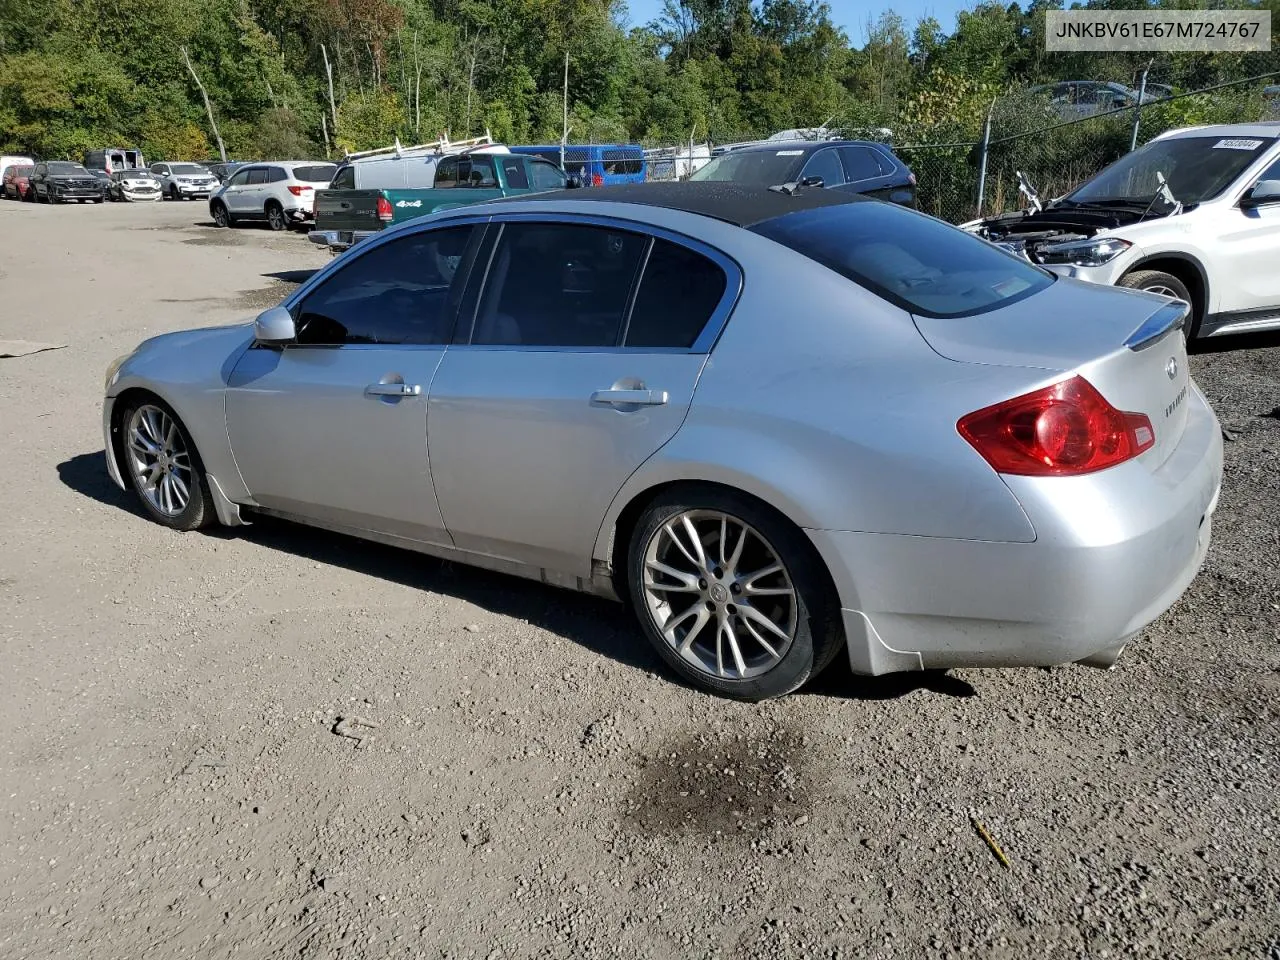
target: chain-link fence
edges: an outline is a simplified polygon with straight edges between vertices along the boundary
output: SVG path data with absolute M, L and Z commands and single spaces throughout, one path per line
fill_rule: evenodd
M 1071 190 L 1129 151 L 1167 130 L 1204 124 L 1280 121 L 1280 60 L 1249 63 L 1252 73 L 1245 78 L 1225 79 L 1200 63 L 1183 72 L 1145 70 L 1125 84 L 1094 80 L 1063 81 L 1024 89 L 998 98 L 991 105 L 989 118 L 972 139 L 949 138 L 932 143 L 925 134 L 909 140 L 887 129 L 826 128 L 777 132 L 771 135 L 748 134 L 674 144 L 645 144 L 645 178 L 655 180 L 682 179 L 729 145 L 792 137 L 815 139 L 843 138 L 877 140 L 889 145 L 917 177 L 917 200 L 920 210 L 954 223 L 1023 207 L 1027 199 L 1019 191 L 1019 173 L 1044 202 Z

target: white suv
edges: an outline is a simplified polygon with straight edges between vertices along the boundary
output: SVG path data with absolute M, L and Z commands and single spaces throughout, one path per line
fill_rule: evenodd
M 173 200 L 209 197 L 218 184 L 217 178 L 206 168 L 198 164 L 181 162 L 158 162 L 151 165 L 149 169 L 160 181 L 163 197 Z
M 228 226 L 243 220 L 265 221 L 273 230 L 283 230 L 291 223 L 300 223 L 314 218 L 314 191 L 327 187 L 337 168 L 333 163 L 310 161 L 274 161 L 262 163 L 247 164 L 239 168 L 210 198 L 210 213 L 217 226 Z
M 1064 277 L 1151 291 L 1192 304 L 1191 338 L 1280 329 L 1280 122 L 1188 128 L 1166 132 L 1113 164 L 1074 191 L 1040 209 L 974 221 L 962 227 Z

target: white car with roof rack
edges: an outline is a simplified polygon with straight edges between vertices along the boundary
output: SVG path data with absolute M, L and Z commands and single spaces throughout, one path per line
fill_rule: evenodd
M 1125 156 L 1070 193 L 1042 206 L 1023 177 L 1030 210 L 972 221 L 962 227 L 1060 275 L 1093 283 L 1116 285 L 1165 295 L 1190 304 L 1189 339 L 1280 329 L 1280 171 L 1280 122 L 1193 127 L 1168 131 Z

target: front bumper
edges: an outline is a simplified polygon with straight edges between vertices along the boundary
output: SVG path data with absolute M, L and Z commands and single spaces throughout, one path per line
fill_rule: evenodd
M 866 674 L 953 667 L 1047 666 L 1080 661 L 1109 666 L 1129 638 L 1171 608 L 1193 580 L 1206 556 L 1222 475 L 1222 438 L 1217 420 L 1198 388 L 1193 390 L 1187 425 L 1176 450 L 1154 471 L 1137 460 L 1081 478 L 1003 477 L 1037 530 L 1034 543 L 968 541 L 817 530 L 807 531 L 829 567 L 840 595 L 853 671 Z
M 183 198 L 209 198 L 218 188 L 219 184 L 203 185 L 185 184 L 177 183 L 176 187 Z
M 80 200 L 102 200 L 105 196 L 105 192 L 101 190 L 79 189 L 54 189 L 49 191 L 49 195 L 53 198 L 61 201 Z
M 123 189 L 119 192 L 127 201 L 156 201 L 161 199 L 162 195 L 161 191 L 157 188 L 149 191 Z

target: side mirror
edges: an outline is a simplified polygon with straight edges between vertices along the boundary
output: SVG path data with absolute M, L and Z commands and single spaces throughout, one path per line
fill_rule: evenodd
M 1250 192 L 1240 202 L 1241 208 L 1250 209 L 1265 205 L 1280 203 L 1280 180 L 1262 180 L 1257 182 Z
M 292 315 L 284 307 L 277 306 L 269 309 L 258 315 L 255 321 L 255 340 L 260 343 L 278 345 L 294 341 L 297 335 L 296 328 Z
M 814 187 L 821 188 L 825 187 L 825 180 L 820 176 L 812 175 L 807 177 L 802 178 L 798 184 L 802 187 Z

